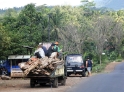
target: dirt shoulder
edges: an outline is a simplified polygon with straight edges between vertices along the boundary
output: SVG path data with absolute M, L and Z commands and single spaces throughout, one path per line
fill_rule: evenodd
M 111 72 L 115 69 L 116 65 L 120 64 L 122 62 L 112 62 L 110 63 L 105 67 L 104 72 Z
M 0 92 L 18 92 L 16 91 L 21 92 L 35 92 L 33 91 L 42 92 L 64 92 L 68 89 L 79 83 L 81 80 L 84 80 L 89 77 L 85 77 L 75 76 L 77 77 L 71 76 L 73 77 L 68 77 L 66 81 L 66 85 L 65 86 L 61 86 L 61 85 L 57 88 L 52 88 L 51 85 L 42 86 L 38 85 L 37 84 L 35 88 L 30 88 L 30 79 L 24 79 L 20 78 L 8 80 L 1 80 L 0 78 Z M 122 62 L 112 62 L 108 64 L 105 69 L 104 72 L 110 72 L 114 70 L 115 66 L 119 64 L 120 63 Z
M 58 88 L 52 88 L 50 84 L 49 86 L 49 84 L 44 86 L 36 85 L 35 88 L 30 88 L 30 80 L 28 79 L 18 79 L 4 80 L 0 80 L 0 92 L 18 92 L 16 91 L 21 92 L 35 92 L 33 91 L 42 92 L 63 92 L 72 87 L 78 83 L 82 80 L 86 78 L 87 77 L 78 77 L 80 76 L 76 77 L 72 76 L 73 77 L 69 77 L 68 76 L 67 81 L 65 86 L 61 86 L 61 85 L 60 83 Z

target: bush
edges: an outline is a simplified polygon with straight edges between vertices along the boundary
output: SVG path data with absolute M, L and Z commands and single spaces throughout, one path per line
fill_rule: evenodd
M 92 72 L 98 72 L 96 73 L 103 71 L 106 65 L 107 64 L 100 64 L 102 65 L 98 64 L 92 68 Z
M 117 59 L 114 61 L 118 62 L 122 62 L 122 59 Z
M 110 60 L 115 60 L 117 57 L 117 53 L 113 51 L 110 53 Z

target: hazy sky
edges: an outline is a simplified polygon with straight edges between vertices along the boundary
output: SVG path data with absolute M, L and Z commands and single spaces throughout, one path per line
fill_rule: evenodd
M 41 5 L 45 4 L 50 5 L 69 5 L 76 6 L 81 4 L 81 1 L 80 3 L 81 0 L 0 0 L 0 8 L 4 9 L 8 8 L 19 7 L 24 6 L 30 3 L 35 3 L 37 5 Z M 111 1 L 112 0 L 88 0 L 90 1 L 94 1 L 100 4 L 101 5 L 102 5 Z
M 0 8 L 8 8 L 17 7 L 24 6 L 30 3 L 36 3 L 36 5 L 41 5 L 45 4 L 50 5 L 63 5 L 67 4 L 72 5 L 79 5 L 81 0 L 72 0 L 74 1 L 70 0 L 0 0 Z

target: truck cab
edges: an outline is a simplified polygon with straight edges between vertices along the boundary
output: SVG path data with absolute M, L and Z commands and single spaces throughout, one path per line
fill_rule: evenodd
M 67 69 L 67 76 L 71 76 L 69 75 L 73 74 L 77 75 L 76 74 L 82 75 L 82 77 L 85 77 L 86 75 L 86 73 L 84 65 L 83 59 L 81 54 L 68 54 L 65 58 L 66 65 Z

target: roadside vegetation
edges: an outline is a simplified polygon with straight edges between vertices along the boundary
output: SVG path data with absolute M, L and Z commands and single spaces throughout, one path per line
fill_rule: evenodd
M 0 10 L 0 59 L 6 59 L 8 55 L 13 54 L 27 54 L 27 53 L 26 49 L 21 46 L 29 46 L 34 47 L 33 51 L 39 42 L 50 42 L 59 41 L 61 47 L 63 51 L 64 55 L 74 53 L 78 53 L 82 54 L 85 60 L 87 56 L 91 58 L 94 62 L 93 67 L 93 71 L 98 71 L 103 69 L 105 65 L 109 63 L 109 62 L 116 61 L 120 62 L 124 57 L 124 37 L 123 39 L 124 33 L 124 10 L 120 10 L 116 11 L 110 9 L 104 8 L 96 8 L 94 3 L 92 2 L 82 2 L 82 6 L 73 7 L 71 6 L 49 6 L 49 7 L 44 5 L 38 6 L 36 8 L 35 4 L 29 4 L 24 7 L 18 8 L 12 8 L 4 10 Z

